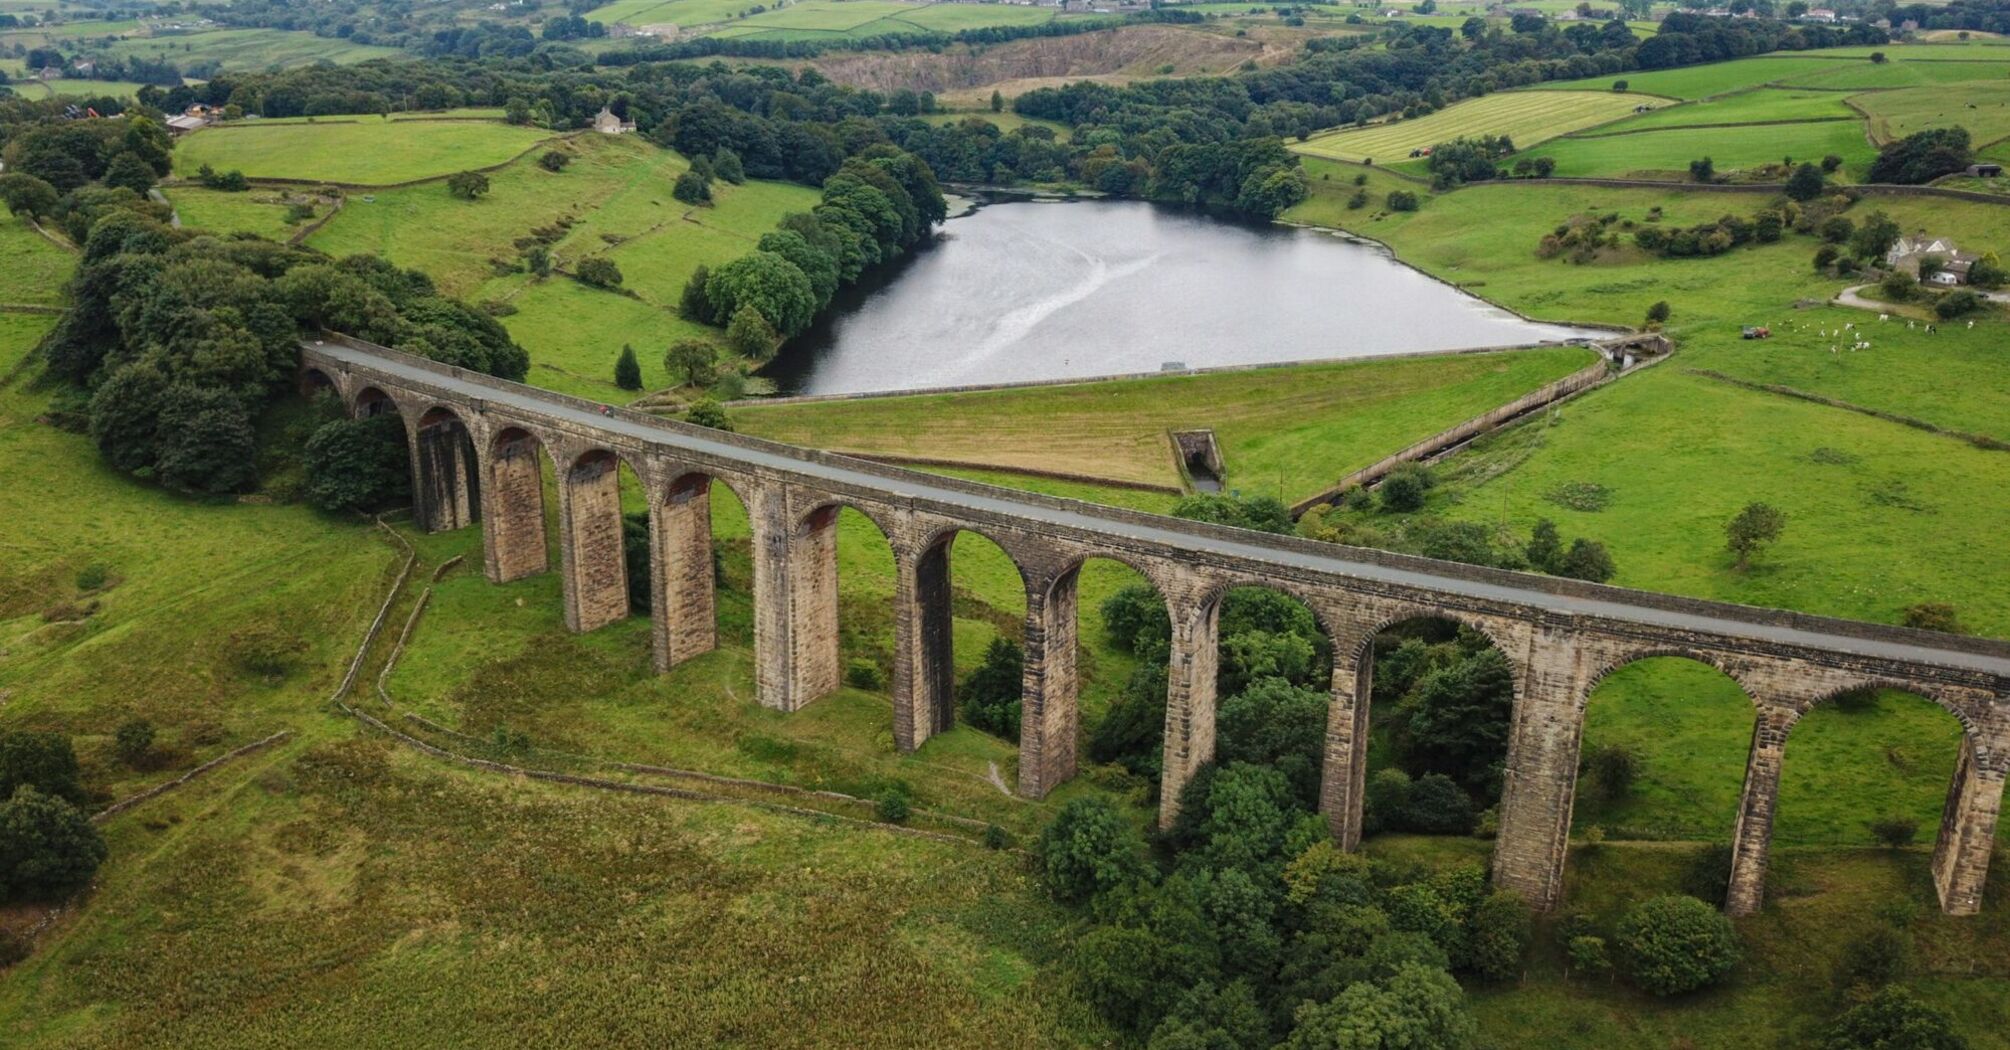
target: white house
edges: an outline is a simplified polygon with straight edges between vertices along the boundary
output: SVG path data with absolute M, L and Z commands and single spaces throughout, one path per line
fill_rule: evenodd
M 637 128 L 633 121 L 624 121 L 616 115 L 608 107 L 604 106 L 594 117 L 594 130 L 604 134 L 612 134 L 616 135 L 631 132 Z

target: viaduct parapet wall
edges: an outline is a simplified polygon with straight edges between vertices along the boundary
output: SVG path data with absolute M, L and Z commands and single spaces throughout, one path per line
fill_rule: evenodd
M 835 525 L 841 507 L 860 512 L 886 535 L 896 560 L 892 718 L 896 746 L 910 751 L 950 725 L 953 714 L 949 564 L 954 536 L 973 531 L 998 544 L 1017 566 L 1027 597 L 1018 791 L 1040 798 L 1077 772 L 1079 735 L 1077 637 L 1078 571 L 1088 558 L 1111 558 L 1140 572 L 1164 596 L 1172 622 L 1160 819 L 1175 816 L 1183 787 L 1215 754 L 1215 680 L 1221 599 L 1234 586 L 1272 587 L 1306 602 L 1335 644 L 1320 808 L 1341 845 L 1360 841 L 1374 635 L 1392 624 L 1419 617 L 1447 618 L 1486 634 L 1510 660 L 1516 684 L 1493 878 L 1545 910 L 1560 903 L 1585 707 L 1597 682 L 1626 663 L 1661 655 L 1690 658 L 1718 668 L 1742 686 L 1757 714 L 1734 841 L 1728 909 L 1742 915 L 1760 908 L 1783 749 L 1798 718 L 1831 697 L 1872 686 L 1903 689 L 1932 699 L 1962 723 L 1961 751 L 1935 847 L 1932 870 L 1943 909 L 1960 915 L 1979 911 L 2010 754 L 2010 644 L 1644 592 L 1263 534 L 989 486 L 702 428 L 511 383 L 336 335 L 302 343 L 303 384 L 330 387 L 357 414 L 397 411 L 412 441 L 417 519 L 432 530 L 481 524 L 487 576 L 499 583 L 550 570 L 541 471 L 547 462 L 557 479 L 558 561 L 568 627 L 587 632 L 629 615 L 617 472 L 629 466 L 648 497 L 654 666 L 663 671 L 716 646 L 709 500 L 713 485 L 726 485 L 746 507 L 752 527 L 755 697 L 771 709 L 796 710 L 839 686 Z

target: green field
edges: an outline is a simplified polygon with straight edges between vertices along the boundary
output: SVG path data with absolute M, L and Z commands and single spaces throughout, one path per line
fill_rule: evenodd
M 750 0 L 634 0 L 619 1 L 587 12 L 587 18 L 609 24 L 620 22 L 634 25 L 673 24 L 687 26 L 725 22 L 748 15 L 756 4 Z
M 386 185 L 447 175 L 453 172 L 497 164 L 523 152 L 551 133 L 538 129 L 477 121 L 389 122 L 376 118 L 361 118 L 356 122 L 326 122 L 311 124 L 248 124 L 206 129 L 180 140 L 175 150 L 175 173 L 188 178 L 205 162 L 218 171 L 240 170 L 250 177 L 309 179 L 363 185 Z
M 1850 108 L 1836 92 L 1761 88 L 1713 98 L 1706 101 L 1667 106 L 1589 131 L 1577 133 L 1576 137 L 1592 137 L 1650 129 L 1712 125 L 1807 121 L 1826 119 L 1861 120 L 1859 114 Z
M 1518 148 L 1525 148 L 1560 135 L 1619 119 L 1641 104 L 1656 104 L 1638 96 L 1608 92 L 1504 92 L 1462 102 L 1422 117 L 1360 129 L 1345 129 L 1323 132 L 1291 147 L 1300 153 L 1336 159 L 1393 163 L 1408 156 L 1411 151 L 1465 137 L 1509 135 Z
M 742 429 L 780 440 L 823 447 L 1062 471 L 1136 482 L 1177 485 L 1177 469 L 1164 433 L 1173 428 L 1212 427 L 1222 446 L 1228 482 L 1254 494 L 1278 495 L 1288 503 L 1312 494 L 1386 454 L 1585 366 L 1594 356 L 1581 348 L 1559 347 L 1505 353 L 1362 361 L 1011 390 L 752 407 L 741 410 Z M 953 429 L 929 423 L 945 417 L 959 421 Z
M 104 97 L 129 98 L 135 95 L 143 85 L 135 82 L 69 78 L 51 80 L 18 82 L 7 86 L 26 98 L 39 99 L 55 97 L 82 98 L 86 99 Z
M 1768 55 L 1714 64 L 1644 72 L 1633 71 L 1572 81 L 1555 81 L 1533 86 L 1538 90 L 1610 90 L 1616 81 L 1626 81 L 1628 91 L 1686 99 L 1700 99 L 1773 83 L 1790 78 L 1802 79 L 1824 70 L 1853 68 L 1870 64 L 1866 60 Z M 1807 56 L 1825 56 L 1827 52 L 1806 52 Z
M 1557 177 L 1668 178 L 1686 179 L 1690 161 L 1710 156 L 1719 175 L 1793 158 L 1796 162 L 1817 161 L 1830 153 L 1844 158 L 1843 177 L 1863 179 L 1875 154 L 1865 138 L 1860 121 L 1823 121 L 1789 124 L 1659 130 L 1634 134 L 1553 140 L 1528 152 L 1530 156 L 1548 156 L 1556 162 L 1554 173 Z
M 1982 82 L 1964 85 L 1958 93 L 1943 87 L 1910 88 L 1853 95 L 1852 102 L 1871 113 L 1871 132 L 1880 141 L 1889 141 L 1931 127 L 1960 126 L 1969 130 L 1972 142 L 1978 147 L 2010 136 L 2010 82 Z
M 301 227 L 285 222 L 290 200 L 309 200 L 283 191 L 257 189 L 235 194 L 191 186 L 175 186 L 166 193 L 184 228 L 205 230 L 221 234 L 245 232 L 276 240 L 287 240 Z M 328 205 L 314 200 L 316 218 L 327 213 Z
M 1790 86 L 1809 86 L 1833 89 L 1866 89 L 1899 88 L 1926 85 L 1948 85 L 1974 81 L 2000 80 L 2010 73 L 2010 61 L 1984 62 L 1958 61 L 1890 61 L 1882 64 L 1863 63 L 1784 77 L 1780 83 Z
M 262 70 L 275 65 L 284 67 L 323 61 L 346 64 L 406 54 L 395 48 L 356 44 L 349 41 L 316 36 L 303 31 L 258 28 L 252 29 L 219 29 L 192 34 L 125 38 L 103 49 L 113 57 L 141 57 L 168 61 L 185 70 L 196 63 L 218 62 L 223 71 Z
M 8 277 L 0 287 L 0 303 L 31 305 L 57 305 L 60 300 L 60 286 L 66 280 L 73 265 L 73 256 L 59 248 L 33 229 L 21 218 L 9 215 L 0 218 L 0 268 Z
M 661 364 L 662 351 L 679 336 L 716 334 L 676 316 L 674 306 L 685 281 L 698 264 L 719 264 L 744 253 L 787 212 L 813 207 L 816 191 L 792 184 L 751 182 L 743 186 L 715 185 L 716 207 L 693 209 L 671 198 L 671 183 L 687 166 L 680 157 L 633 136 L 588 135 L 568 142 L 578 158 L 560 173 L 547 172 L 528 158 L 491 175 L 491 194 L 474 203 L 455 200 L 436 184 L 374 193 L 370 202 L 352 193 L 342 214 L 318 231 L 308 243 L 331 254 L 375 253 L 431 274 L 443 290 L 475 300 L 507 301 L 517 311 L 501 320 L 532 354 L 532 382 L 586 397 L 617 398 L 611 368 L 623 342 L 635 343 L 650 389 L 668 383 Z M 516 239 L 564 220 L 574 224 L 551 248 L 562 269 L 585 254 L 605 254 L 616 262 L 635 298 L 592 289 L 561 277 L 535 282 L 526 275 L 496 277 L 491 260 L 517 260 Z

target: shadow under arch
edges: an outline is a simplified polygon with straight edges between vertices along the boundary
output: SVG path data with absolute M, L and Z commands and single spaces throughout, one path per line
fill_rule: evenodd
M 1597 825 L 1610 838 L 1729 843 L 1736 833 L 1752 743 L 1759 726 L 1756 698 L 1737 676 L 1712 658 L 1679 649 L 1651 649 L 1629 654 L 1594 676 L 1580 701 L 1583 711 L 1578 779 L 1572 805 L 1572 825 L 1578 832 Z
M 481 515 L 481 481 L 480 456 L 471 429 L 454 409 L 436 404 L 422 412 L 418 420 L 414 442 L 414 508 L 421 527 L 430 532 L 454 530 L 479 522 Z
M 1409 828 L 1431 832 L 1470 833 L 1450 826 L 1459 819 L 1455 801 L 1446 793 L 1450 806 L 1436 808 L 1427 820 L 1408 810 L 1393 790 L 1371 814 L 1367 801 L 1370 767 L 1399 769 L 1411 777 L 1439 774 L 1452 778 L 1477 811 L 1498 801 L 1516 704 L 1524 694 L 1523 671 L 1509 649 L 1486 625 L 1453 612 L 1418 608 L 1384 617 L 1354 643 L 1336 651 L 1322 767 L 1319 807 L 1343 849 L 1354 849 L 1366 834 Z M 1402 702 L 1426 683 L 1431 688 L 1417 699 L 1427 714 L 1448 702 L 1464 706 L 1456 718 L 1403 715 Z M 1450 740 L 1423 747 L 1415 732 L 1426 725 L 1436 725 Z
M 297 378 L 297 392 L 304 399 L 310 400 L 324 394 L 340 398 L 340 387 L 329 374 L 321 368 L 313 366 L 306 366 L 300 369 Z
M 396 415 L 402 418 L 403 413 L 394 397 L 379 387 L 375 386 L 367 386 L 357 391 L 350 404 L 350 415 L 355 418 L 373 418 L 385 415 Z

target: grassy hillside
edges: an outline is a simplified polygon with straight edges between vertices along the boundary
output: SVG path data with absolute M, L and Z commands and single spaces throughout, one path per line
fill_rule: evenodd
M 250 177 L 309 179 L 364 185 L 384 185 L 434 177 L 496 164 L 511 158 L 551 134 L 540 129 L 472 121 L 396 122 L 369 116 L 334 118 L 314 123 L 250 123 L 206 129 L 180 140 L 174 152 L 175 174 L 187 178 L 205 163 L 219 171 L 239 170 Z
M 1395 121 L 1363 129 L 1340 129 L 1319 134 L 1293 148 L 1308 155 L 1355 161 L 1371 160 L 1392 164 L 1408 156 L 1411 150 L 1443 143 L 1462 136 L 1507 135 L 1522 149 L 1568 133 L 1621 118 L 1643 104 L 1657 104 L 1653 100 L 1621 93 L 1584 91 L 1580 92 L 1510 92 L 1493 94 L 1457 104 L 1416 119 Z

